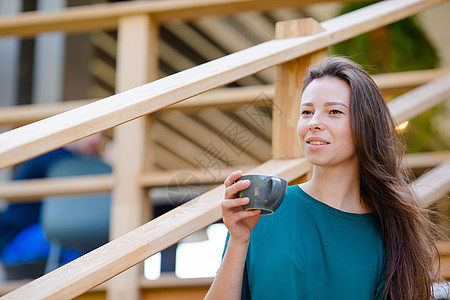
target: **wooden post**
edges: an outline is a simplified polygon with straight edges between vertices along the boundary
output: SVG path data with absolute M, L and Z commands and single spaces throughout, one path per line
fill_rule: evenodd
M 277 67 L 276 87 L 275 96 L 273 103 L 273 131 L 272 144 L 273 158 L 278 159 L 293 158 L 302 156 L 301 150 L 298 143 L 297 126 L 300 108 L 300 102 L 303 78 L 311 64 L 315 64 L 327 56 L 327 49 L 323 49 L 305 56 L 294 59 Z M 275 34 L 277 39 L 305 36 L 315 34 L 324 31 L 316 20 L 309 18 L 304 19 L 278 22 L 276 25 L 276 32 Z
M 149 146 L 151 118 L 146 116 L 116 127 L 114 133 L 116 146 L 115 150 L 113 199 L 111 211 L 110 238 L 114 239 L 138 227 L 148 220 L 151 213 L 147 190 L 141 187 L 137 180 L 138 176 L 151 167 L 150 150 Z M 118 28 L 118 43 L 116 92 L 121 92 L 144 84 L 157 78 L 158 62 L 158 24 L 148 15 L 137 15 L 120 18 Z M 112 279 L 107 289 L 107 299 L 115 300 L 124 299 L 136 300 L 140 298 L 139 287 L 139 281 L 141 274 L 139 266 L 133 268 Z

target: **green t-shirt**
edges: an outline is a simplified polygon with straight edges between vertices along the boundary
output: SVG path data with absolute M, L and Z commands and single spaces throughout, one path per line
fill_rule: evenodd
M 319 299 L 350 300 L 357 299 L 382 299 L 382 290 L 384 286 L 385 256 L 380 225 L 375 214 L 363 214 L 347 213 L 331 207 L 311 197 L 297 185 L 288 187 L 285 197 L 281 205 L 273 215 L 262 217 L 252 232 L 244 273 L 242 299 Z

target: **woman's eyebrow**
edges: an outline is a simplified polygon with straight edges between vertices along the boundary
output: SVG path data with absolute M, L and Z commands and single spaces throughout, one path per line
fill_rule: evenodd
M 327 102 L 323 105 L 326 106 L 331 106 L 338 105 L 343 106 L 347 108 L 349 107 L 345 104 L 341 102 Z M 305 102 L 307 103 L 303 103 L 302 102 L 301 107 L 304 106 L 314 106 L 313 103 L 309 102 Z
M 343 106 L 347 108 L 349 107 L 345 104 L 341 102 L 327 102 L 323 105 L 326 106 L 331 106 L 338 105 Z

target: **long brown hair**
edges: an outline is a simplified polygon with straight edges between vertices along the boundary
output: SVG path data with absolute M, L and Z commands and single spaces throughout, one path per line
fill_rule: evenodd
M 437 277 L 434 263 L 436 252 L 436 247 L 434 243 L 430 226 L 430 222 L 418 204 L 415 196 L 408 184 L 408 173 L 402 165 L 402 160 L 404 152 L 404 144 L 395 130 L 396 124 L 378 87 L 369 75 L 361 66 L 350 60 L 342 57 L 328 57 L 317 67 L 311 67 L 304 80 L 303 90 L 315 79 L 323 77 L 335 77 L 345 81 L 349 84 L 351 93 L 350 100 L 350 116 L 352 132 L 359 164 L 360 190 L 362 200 L 377 216 L 381 225 L 386 253 L 386 267 L 384 295 L 386 299 L 433 299 L 432 290 L 432 283 Z

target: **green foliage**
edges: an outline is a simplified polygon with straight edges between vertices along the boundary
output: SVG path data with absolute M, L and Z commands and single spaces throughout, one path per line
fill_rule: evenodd
M 366 33 L 344 42 L 337 44 L 330 49 L 331 54 L 348 56 L 365 67 L 372 74 L 391 72 L 405 71 L 436 68 L 440 62 L 436 51 L 424 32 L 419 25 L 415 18 L 408 18 L 392 24 L 383 29 L 379 29 L 373 32 Z M 354 3 L 343 5 L 340 14 L 344 14 L 371 4 L 374 2 Z
M 379 29 L 356 37 L 347 41 L 337 44 L 330 48 L 331 54 L 347 56 L 365 67 L 368 72 L 372 74 L 437 68 L 439 64 L 439 58 L 435 49 L 415 18 L 408 18 Z M 450 112 L 449 106 L 444 103 L 422 114 L 411 120 L 409 126 L 404 134 L 407 142 L 408 152 L 416 152 L 446 150 L 450 148 L 450 142 L 440 129 L 447 121 L 446 117 Z M 340 14 L 344 14 L 374 3 L 373 1 L 363 3 L 353 3 L 343 5 Z

